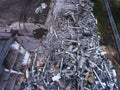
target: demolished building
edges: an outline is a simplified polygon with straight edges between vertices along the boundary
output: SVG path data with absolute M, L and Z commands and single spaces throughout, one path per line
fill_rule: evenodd
M 14 68 L 14 70 L 5 69 L 5 72 L 14 72 L 8 76 L 11 78 L 6 85 L 8 85 L 12 86 L 9 90 L 119 90 L 116 81 L 117 83 L 116 77 L 116 73 L 111 61 L 107 58 L 107 56 L 106 52 L 102 51 L 99 43 L 100 37 L 98 31 L 96 20 L 92 12 L 93 10 L 93 6 L 94 4 L 89 0 L 51 0 L 50 5 L 44 3 L 34 9 L 34 13 L 39 14 L 41 13 L 44 14 L 41 10 L 43 4 L 44 9 L 49 6 L 49 11 L 46 18 L 46 22 L 44 23 L 45 24 L 41 23 L 34 24 L 34 22 L 25 22 L 23 26 L 26 25 L 24 26 L 28 29 L 21 29 L 21 24 L 23 24 L 22 22 L 12 24 L 7 28 L 14 30 L 18 29 L 17 30 L 21 34 L 16 37 L 17 42 L 11 45 L 12 49 L 15 50 L 19 51 L 21 57 L 21 51 L 25 56 L 27 53 L 27 58 L 25 57 L 21 59 L 15 59 L 17 60 L 14 66 L 9 65 L 11 63 L 10 58 L 6 59 L 8 61 L 8 68 Z M 29 56 L 27 50 L 25 54 L 25 49 L 26 49 L 31 52 L 30 53 L 31 61 L 30 67 L 24 70 L 20 65 L 19 69 L 17 69 L 17 65 L 21 64 L 25 65 L 29 62 L 28 58 Z M 39 38 L 36 39 L 33 34 L 36 29 L 42 32 L 46 30 L 47 32 L 44 36 L 38 39 Z M 25 75 L 24 79 L 22 79 L 22 81 L 18 81 L 21 80 L 16 77 L 20 74 Z M 24 50 L 20 50 L 20 46 L 21 47 L 18 43 L 19 43 L 25 48 Z M 11 80 L 13 80 L 16 79 L 13 84 L 15 85 L 10 85 Z M 19 58 L 19 56 L 16 56 L 16 51 L 12 53 L 17 57 L 15 58 Z M 29 25 L 33 25 L 33 27 L 29 29 Z M 1 76 L 1 78 L 5 77 L 5 75 Z M 9 58 L 12 55 L 8 55 Z M 0 87 L 5 86 L 1 84 L 3 86 L 0 86 Z M 27 30 L 27 32 L 25 31 L 23 30 Z M 17 76 L 16 74 L 15 72 L 17 72 Z M 25 42 L 28 41 L 29 39 L 29 42 Z M 5 82 L 2 83 L 5 84 Z
M 13 37 L 5 36 L 5 35 L 1 37 L 0 38 L 0 67 L 1 65 L 0 70 L 0 90 L 13 90 L 15 86 L 15 84 L 19 78 L 26 77 L 26 71 L 30 63 L 30 56 L 29 52 L 24 49 L 20 44 L 15 41 Z

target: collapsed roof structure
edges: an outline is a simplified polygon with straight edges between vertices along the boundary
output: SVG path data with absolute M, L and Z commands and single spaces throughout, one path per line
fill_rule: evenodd
M 5 36 L 1 36 L 0 39 L 0 90 L 12 90 L 14 89 L 16 80 L 20 78 L 25 76 L 25 74 L 24 74 L 26 70 L 26 68 L 28 64 L 30 61 L 29 55 L 30 56 L 29 52 L 24 49 L 20 44 L 16 42 L 14 38 L 9 36 L 3 35 Z

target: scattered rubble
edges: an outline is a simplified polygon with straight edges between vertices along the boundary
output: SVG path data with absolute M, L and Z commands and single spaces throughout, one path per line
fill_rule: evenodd
M 96 23 L 96 19 L 94 17 L 92 13 L 93 9 L 93 3 L 92 3 L 88 0 L 76 0 L 72 1 L 68 0 L 57 0 L 55 3 L 54 7 L 53 12 L 54 17 L 51 17 L 54 19 L 51 25 L 48 29 L 49 29 L 47 36 L 41 41 L 42 45 L 43 46 L 40 46 L 36 52 L 38 58 L 39 56 L 39 62 L 38 59 L 34 60 L 38 63 L 35 64 L 31 74 L 33 76 L 31 82 L 36 82 L 30 85 L 35 85 L 34 89 L 39 86 L 40 90 L 103 90 L 108 89 L 112 90 L 114 89 L 118 89 L 116 82 L 116 73 L 114 68 L 111 63 L 111 61 L 107 59 L 106 53 L 101 50 L 99 43 L 100 38 L 98 34 Z M 43 57 L 44 54 L 44 59 Z
M 88 0 L 58 0 L 54 1 L 54 7 L 52 8 L 51 17 L 52 22 L 48 22 L 51 23 L 49 28 L 48 26 L 46 36 L 41 38 L 42 39 L 37 39 L 34 37 L 25 34 L 22 36 L 18 36 L 16 37 L 18 41 L 19 42 L 25 47 L 29 50 L 28 48 L 30 48 L 33 50 L 30 50 L 31 54 L 31 59 L 32 59 L 29 67 L 26 71 L 26 77 L 23 81 L 16 82 L 16 88 L 18 83 L 20 82 L 21 87 L 19 87 L 19 89 L 24 90 L 118 90 L 118 88 L 116 82 L 116 73 L 114 68 L 111 62 L 107 57 L 106 52 L 103 52 L 100 47 L 99 42 L 100 38 L 98 34 L 98 29 L 96 24 L 96 20 L 93 14 L 92 13 L 94 4 Z M 39 14 L 40 10 L 36 11 L 35 9 L 36 14 Z M 32 35 L 33 31 L 29 33 Z M 37 44 L 36 41 L 41 43 Z M 28 44 L 24 43 L 25 42 L 29 43 Z M 34 47 L 34 44 L 36 48 L 32 48 Z M 26 41 L 29 40 L 29 42 Z

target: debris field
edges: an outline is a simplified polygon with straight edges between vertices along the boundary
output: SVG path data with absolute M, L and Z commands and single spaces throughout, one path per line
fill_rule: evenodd
M 94 16 L 93 13 L 93 9 L 94 3 L 93 3 L 89 0 L 51 0 L 50 5 L 46 4 L 46 2 L 42 2 L 34 11 L 35 14 L 38 14 L 43 13 L 43 10 L 49 7 L 49 11 L 47 15 L 46 21 L 44 24 L 38 23 L 28 22 L 30 21 L 24 23 L 20 22 L 16 22 L 12 23 L 8 28 L 7 26 L 7 32 L 12 32 L 9 30 L 18 30 L 19 35 L 16 35 L 16 39 L 25 49 L 29 51 L 31 59 L 31 63 L 30 64 L 24 73 L 25 77 L 24 81 L 21 83 L 19 83 L 19 80 L 16 81 L 15 90 L 69 90 L 118 90 L 116 75 L 116 72 L 113 66 L 111 61 L 107 58 L 107 53 L 101 50 L 101 47 L 99 43 L 100 39 L 101 39 L 99 35 L 97 25 L 97 21 Z M 18 88 L 19 85 L 19 89 Z

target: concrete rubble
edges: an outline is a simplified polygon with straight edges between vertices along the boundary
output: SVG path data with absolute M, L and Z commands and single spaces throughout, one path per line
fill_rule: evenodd
M 88 0 L 60 0 L 56 0 L 53 10 L 53 15 L 54 15 L 52 24 L 51 25 L 48 29 L 50 30 L 49 31 L 45 38 L 42 41 L 42 46 L 39 47 L 35 54 L 35 62 L 33 67 L 31 71 L 29 72 L 31 73 L 29 78 L 28 79 L 28 87 L 33 86 L 34 89 L 38 88 L 41 90 L 101 90 L 110 89 L 108 90 L 118 89 L 116 83 L 116 73 L 114 68 L 111 63 L 111 61 L 107 59 L 106 53 L 101 50 L 99 43 L 100 38 L 98 34 L 96 23 L 96 21 L 92 12 L 93 10 L 93 3 L 92 3 Z M 30 81 L 35 83 L 30 84 L 29 85 Z M 29 80 L 31 78 L 32 76 L 32 80 Z
M 50 20 L 51 21 L 46 23 L 50 23 L 50 26 L 46 29 L 48 29 L 47 34 L 40 39 L 37 39 L 32 36 L 35 29 L 37 29 L 40 27 L 45 29 L 42 30 L 46 30 L 45 26 L 43 25 L 37 25 L 36 27 L 32 27 L 34 30 L 30 30 L 27 34 L 17 31 L 23 35 L 24 36 L 18 36 L 16 37 L 19 43 L 20 43 L 31 52 L 31 58 L 32 62 L 29 67 L 26 71 L 26 78 L 19 84 L 21 85 L 20 90 L 118 90 L 116 75 L 116 72 L 113 66 L 111 61 L 107 58 L 107 56 L 106 52 L 102 51 L 99 43 L 100 37 L 98 31 L 97 25 L 96 24 L 96 20 L 92 12 L 94 4 L 89 0 L 57 0 L 55 1 L 51 1 L 52 4 L 54 4 L 52 9 L 51 7 L 52 12 L 48 13 L 51 15 Z M 20 28 L 15 25 L 15 24 L 10 26 L 11 29 L 16 30 L 15 28 L 19 29 Z M 38 9 L 42 6 L 39 6 L 35 12 L 36 14 L 40 14 L 37 12 L 39 12 L 43 13 Z M 28 42 L 27 46 L 24 42 Z M 49 6 L 44 6 L 45 8 Z M 44 5 L 46 5 L 45 2 Z M 29 40 L 29 42 L 26 41 Z

